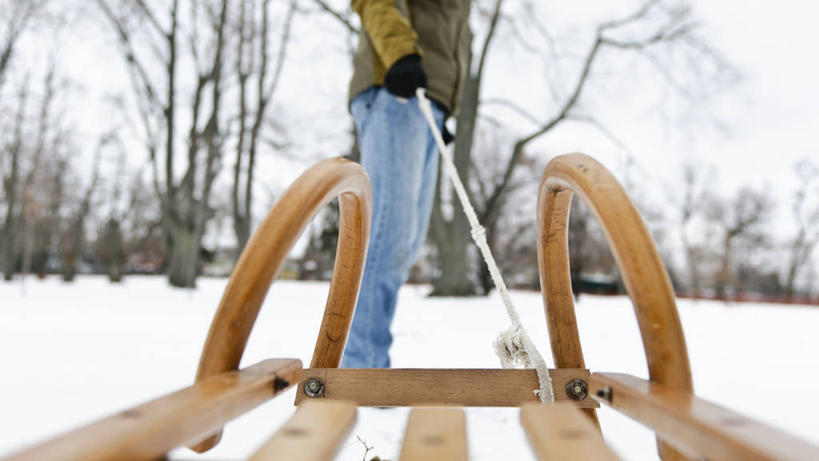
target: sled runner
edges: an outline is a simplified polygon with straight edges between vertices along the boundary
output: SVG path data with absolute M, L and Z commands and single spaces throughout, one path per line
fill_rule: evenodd
M 538 197 L 538 252 L 540 275 L 553 357 L 557 368 L 551 371 L 555 404 L 541 404 L 533 390 L 538 388 L 538 377 L 534 369 L 338 369 L 354 309 L 368 241 L 371 204 L 370 186 L 364 170 L 358 164 L 340 159 L 326 160 L 309 169 L 284 193 L 245 249 L 226 288 L 203 349 L 194 386 L 116 414 L 6 458 L 10 460 L 113 460 L 162 458 L 169 450 L 188 444 L 196 451 L 203 452 L 218 444 L 224 424 L 292 387 L 297 386 L 296 413 L 250 458 L 254 460 L 331 460 L 353 426 L 358 406 L 411 406 L 400 460 L 464 460 L 468 458 L 464 410 L 460 407 L 485 406 L 520 407 L 520 420 L 535 455 L 542 460 L 618 460 L 603 440 L 595 411 L 602 404 L 631 417 L 656 432 L 659 456 L 664 460 L 693 459 L 736 460 L 819 460 L 818 447 L 694 395 L 686 346 L 669 279 L 641 217 L 615 178 L 594 159 L 577 153 L 554 158 L 545 169 Z M 650 380 L 623 374 L 591 372 L 586 369 L 575 316 L 568 261 L 568 215 L 573 194 L 583 200 L 600 223 L 633 304 L 642 337 Z M 240 370 L 239 362 L 263 300 L 292 245 L 317 212 L 334 198 L 339 198 L 340 220 L 337 255 L 326 306 L 309 369 L 296 359 L 270 359 Z

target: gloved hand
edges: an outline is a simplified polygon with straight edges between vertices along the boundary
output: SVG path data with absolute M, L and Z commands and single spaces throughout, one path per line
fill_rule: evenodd
M 442 134 L 442 140 L 444 141 L 445 145 L 448 145 L 452 143 L 455 139 L 455 135 L 449 131 L 449 130 L 446 125 L 446 124 L 443 125 Z
M 421 87 L 428 88 L 427 77 L 421 64 L 421 59 L 419 55 L 414 54 L 405 56 L 394 63 L 387 72 L 385 76 L 385 86 L 390 93 L 396 96 L 408 99 L 414 96 L 417 88 Z

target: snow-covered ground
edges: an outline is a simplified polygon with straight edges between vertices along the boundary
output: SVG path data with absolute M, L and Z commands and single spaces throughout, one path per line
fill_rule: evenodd
M 115 286 L 98 277 L 84 277 L 71 286 L 54 279 L 27 282 L 24 296 L 19 282 L 0 286 L 0 455 L 110 413 L 190 384 L 211 318 L 226 280 L 202 279 L 197 290 L 169 289 L 163 278 L 129 277 L 124 284 Z M 679 301 L 698 394 L 819 444 L 814 416 L 819 412 L 819 346 L 819 309 L 797 306 L 737 304 Z M 490 344 L 507 323 L 499 298 L 449 299 L 425 298 L 426 287 L 411 287 L 402 290 L 394 327 L 393 366 L 398 367 L 498 367 Z M 309 363 L 327 291 L 326 283 L 275 282 L 249 341 L 243 366 L 271 357 L 297 357 Z M 646 377 L 646 368 L 636 323 L 627 298 L 582 296 L 577 311 L 587 365 L 594 371 L 619 371 Z M 229 424 L 219 447 L 202 457 L 182 448 L 172 453 L 174 459 L 241 459 L 251 453 L 292 413 L 293 388 L 287 393 Z M 471 456 L 475 460 L 532 459 L 514 409 L 470 409 L 467 421 Z M 408 410 L 361 409 L 358 414 L 358 423 L 337 459 L 361 460 L 365 450 L 356 435 L 374 447 L 367 456 L 396 459 Z M 652 434 L 637 424 L 604 408 L 599 414 L 607 441 L 627 460 L 656 459 Z M 516 291 L 513 295 L 522 317 L 538 344 L 548 344 L 540 294 Z

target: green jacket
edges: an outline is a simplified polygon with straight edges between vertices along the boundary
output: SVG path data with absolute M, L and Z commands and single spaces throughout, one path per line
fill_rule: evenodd
M 350 84 L 349 95 L 351 99 L 373 85 L 383 85 L 385 73 L 398 59 L 411 54 L 421 54 L 422 64 L 428 77 L 430 97 L 444 105 L 451 116 L 457 109 L 460 91 L 467 69 L 469 48 L 471 44 L 471 36 L 468 23 L 470 0 L 352 0 L 352 7 L 361 18 L 362 29 L 359 38 L 359 44 L 353 60 L 354 73 Z

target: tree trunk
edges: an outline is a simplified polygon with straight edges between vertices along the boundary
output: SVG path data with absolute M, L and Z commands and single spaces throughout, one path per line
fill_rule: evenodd
M 429 296 L 473 296 L 477 294 L 476 285 L 469 275 L 472 271 L 469 265 L 468 254 L 466 250 L 466 241 L 469 237 L 468 225 L 460 209 L 455 209 L 451 221 L 445 220 L 441 209 L 440 190 L 441 181 L 447 180 L 440 173 L 437 186 L 430 226 L 433 241 L 437 249 L 439 274 L 433 284 L 433 289 Z
M 76 263 L 77 255 L 75 249 L 70 247 L 64 249 L 62 257 L 62 278 L 64 282 L 73 282 L 75 278 L 76 274 Z
M 18 190 L 20 179 L 20 153 L 22 149 L 23 139 L 22 129 L 24 121 L 27 98 L 27 87 L 23 87 L 20 94 L 19 106 L 15 121 L 14 139 L 8 150 L 11 160 L 10 176 L 2 179 L 6 197 L 6 214 L 2 231 L 2 241 L 0 245 L 0 265 L 2 265 L 3 278 L 7 281 L 11 281 L 16 270 L 17 256 L 17 246 L 19 225 L 18 216 Z
M 685 250 L 689 276 L 689 294 L 698 298 L 701 292 L 699 269 L 699 258 L 697 252 L 697 250 L 689 246 Z
M 169 282 L 172 286 L 184 288 L 194 288 L 196 285 L 196 280 L 198 273 L 200 246 L 200 238 L 194 230 L 182 225 L 173 225 L 170 229 L 172 243 L 169 254 L 169 260 L 167 264 L 167 270 Z
M 76 266 L 78 257 L 82 255 L 82 245 L 84 241 L 84 224 L 85 214 L 81 208 L 68 227 L 67 234 L 63 237 L 62 268 L 62 277 L 64 282 L 73 282 L 76 276 L 77 271 Z
M 433 284 L 433 290 L 429 296 L 473 296 L 477 294 L 475 283 L 469 279 L 469 274 L 472 272 L 469 267 L 469 261 L 464 257 L 464 253 L 460 249 L 455 243 L 455 239 L 449 239 L 454 244 L 450 245 L 443 244 L 438 246 L 438 258 L 440 274 Z M 441 219 L 435 223 L 436 231 L 433 235 L 440 235 L 441 232 L 446 232 L 448 226 L 454 225 Z M 468 235 L 468 231 L 466 233 L 462 235 Z
M 101 252 L 108 276 L 110 282 L 117 283 L 122 281 L 124 260 L 125 260 L 123 245 L 123 240 L 121 224 L 117 218 L 111 217 L 106 224 L 102 238 L 102 245 Z
M 688 295 L 698 297 L 701 291 L 699 268 L 700 259 L 698 250 L 693 245 L 687 237 L 687 225 L 688 219 L 685 219 L 680 228 L 681 239 L 685 256 L 686 266 L 688 274 Z
M 234 220 L 234 231 L 237 241 L 237 245 L 235 258 L 237 261 L 250 238 L 250 220 L 243 216 L 237 216 Z
M 731 261 L 732 241 L 732 237 L 726 235 L 724 238 L 721 259 L 720 269 L 717 278 L 717 282 L 715 287 L 717 294 L 720 298 L 726 298 L 728 294 L 728 288 L 732 278 L 731 273 Z
M 17 163 L 15 155 L 12 162 L 12 179 L 9 180 L 10 186 L 7 190 L 7 206 L 6 215 L 2 232 L 2 242 L 0 242 L 0 263 L 2 267 L 3 276 L 4 280 L 8 281 L 12 280 L 16 268 L 17 256 L 16 246 L 17 240 L 17 232 L 18 228 L 15 209 L 16 207 L 16 183 L 15 174 Z
M 3 228 L 2 237 L 2 247 L 0 247 L 0 263 L 2 266 L 3 278 L 7 281 L 11 281 L 13 277 L 17 260 L 16 244 L 17 238 L 16 233 L 17 227 L 14 218 L 7 214 L 7 218 Z M 11 208 L 11 203 L 8 207 Z
M 446 220 L 441 210 L 440 189 L 442 181 L 450 181 L 441 168 L 431 220 L 432 240 L 437 250 L 440 275 L 434 281 L 431 296 L 469 296 L 478 294 L 477 286 L 470 274 L 474 273 L 469 261 L 469 251 L 470 235 L 469 226 L 460 203 L 453 203 L 453 213 L 451 220 Z M 469 173 L 471 166 L 471 154 L 478 112 L 480 84 L 480 78 L 470 73 L 466 77 L 461 95 L 461 103 L 457 119 L 457 132 L 453 160 L 464 185 L 469 189 Z M 453 193 L 453 202 L 457 201 Z

